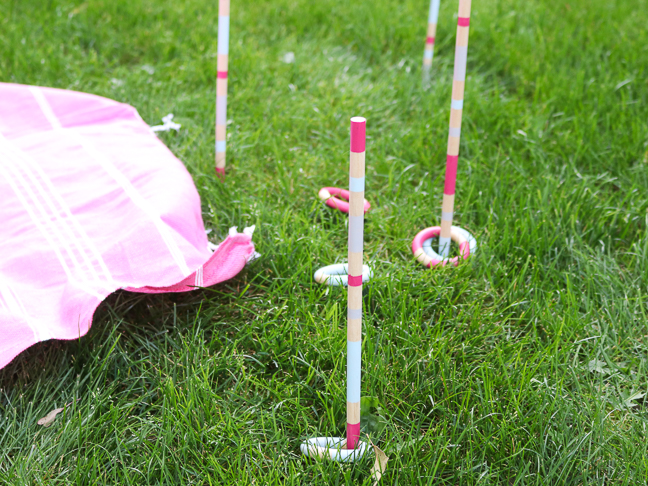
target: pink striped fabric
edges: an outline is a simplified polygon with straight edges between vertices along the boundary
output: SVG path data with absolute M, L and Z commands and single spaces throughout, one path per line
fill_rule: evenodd
M 239 273 L 254 252 L 250 234 L 233 233 L 213 252 L 209 249 L 201 214 L 200 200 L 191 177 L 183 165 L 150 130 L 133 107 L 103 98 L 78 92 L 0 83 L 0 369 L 30 345 L 50 339 L 75 339 L 87 333 L 95 310 L 102 300 L 118 288 L 149 293 L 186 291 L 224 281 Z

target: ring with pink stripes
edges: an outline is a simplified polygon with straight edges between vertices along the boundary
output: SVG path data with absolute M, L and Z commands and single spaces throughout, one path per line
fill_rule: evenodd
M 434 239 L 439 237 L 441 230 L 441 226 L 435 226 L 420 231 L 415 237 L 412 242 L 412 251 L 417 261 L 429 268 L 439 265 L 443 266 L 450 264 L 456 267 L 461 260 L 467 259 L 477 251 L 477 241 L 468 231 L 456 226 L 451 226 L 451 241 L 455 242 L 459 247 L 459 256 L 451 257 L 444 257 L 440 255 L 433 249 L 432 244 Z
M 324 187 L 319 191 L 318 196 L 326 205 L 332 208 L 348 214 L 349 210 L 349 204 L 350 192 L 347 190 L 334 187 Z M 367 213 L 371 207 L 370 203 L 364 198 L 364 213 Z

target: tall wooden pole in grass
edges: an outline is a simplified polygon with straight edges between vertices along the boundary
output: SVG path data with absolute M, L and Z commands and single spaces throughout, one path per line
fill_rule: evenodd
M 219 0 L 218 37 L 217 80 L 216 113 L 216 126 L 215 169 L 220 178 L 224 178 L 226 158 L 226 135 L 227 113 L 227 95 L 228 61 L 229 29 L 230 19 L 230 0 Z
M 439 241 L 439 256 L 448 257 L 450 249 L 451 235 L 451 228 L 453 220 L 454 202 L 456 183 L 456 179 L 460 140 L 466 71 L 467 54 L 468 46 L 471 0 L 459 0 L 459 11 L 456 42 L 453 83 L 446 166 L 444 191 L 442 207 L 441 230 Z
M 348 309 L 347 334 L 347 449 L 354 449 L 359 441 L 360 431 L 361 364 L 362 314 L 362 277 L 363 255 L 364 202 L 365 162 L 365 146 L 366 120 L 361 117 L 351 118 L 350 135 L 349 223 L 348 248 Z
M 436 31 L 438 19 L 440 0 L 431 0 L 430 5 L 429 12 L 427 33 L 423 61 L 423 79 L 425 83 L 429 82 L 430 76 L 430 71 L 433 59 Z

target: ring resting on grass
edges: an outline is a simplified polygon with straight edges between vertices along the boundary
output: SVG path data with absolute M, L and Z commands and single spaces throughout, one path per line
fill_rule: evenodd
M 350 194 L 348 190 L 332 187 L 324 187 L 319 191 L 318 196 L 328 206 L 334 209 L 337 209 L 344 213 L 349 213 L 349 202 Z M 364 213 L 366 213 L 371 207 L 369 202 L 364 198 Z
M 459 245 L 459 257 L 445 258 L 435 252 L 432 246 L 432 241 L 440 235 L 441 230 L 441 226 L 434 226 L 423 230 L 416 235 L 412 243 L 412 251 L 416 259 L 424 265 L 430 268 L 439 265 L 444 266 L 449 263 L 455 266 L 459 264 L 459 259 L 466 259 L 472 254 L 474 254 L 477 248 L 477 243 L 474 237 L 468 231 L 456 226 L 451 226 L 451 240 Z
M 360 460 L 367 450 L 367 444 L 363 442 L 358 442 L 355 449 L 346 449 L 346 439 L 338 437 L 315 437 L 307 440 L 300 445 L 301 452 L 308 457 L 327 459 L 339 462 L 354 462 Z
M 348 286 L 348 264 L 333 264 L 319 269 L 314 273 L 314 278 L 317 283 L 330 285 L 331 286 Z M 373 271 L 368 265 L 362 265 L 362 282 L 365 283 L 369 281 L 373 276 Z

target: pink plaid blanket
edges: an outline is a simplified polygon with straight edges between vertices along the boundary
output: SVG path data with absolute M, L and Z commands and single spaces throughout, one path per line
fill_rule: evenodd
M 233 231 L 213 252 L 209 247 L 201 215 L 200 199 L 191 177 L 183 165 L 159 140 L 131 106 L 89 94 L 46 88 L 0 83 L 0 369 L 30 345 L 49 339 L 75 339 L 87 333 L 95 310 L 102 300 L 118 288 L 150 293 L 186 291 L 224 281 L 239 273 L 254 252 L 250 230 L 240 234 Z

